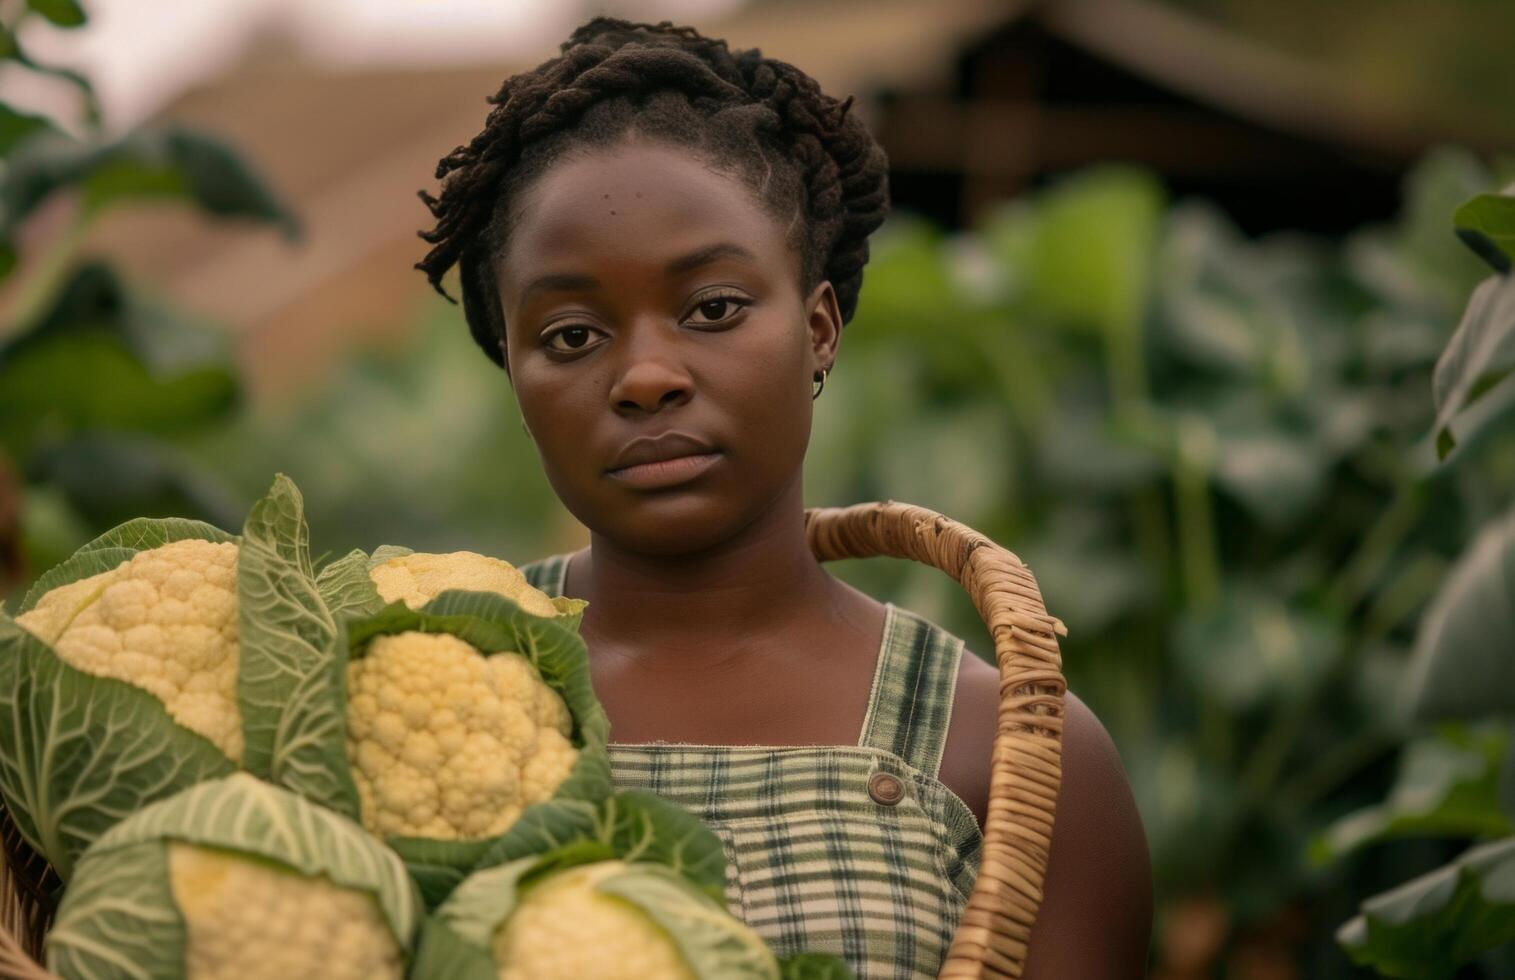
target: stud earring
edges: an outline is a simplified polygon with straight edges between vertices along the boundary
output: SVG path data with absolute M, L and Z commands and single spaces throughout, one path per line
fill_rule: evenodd
M 813 389 L 812 400 L 817 399 L 823 388 L 830 369 L 823 369 L 817 375 L 813 377 Z

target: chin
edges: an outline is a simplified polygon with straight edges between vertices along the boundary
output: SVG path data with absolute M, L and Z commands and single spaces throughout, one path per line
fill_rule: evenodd
M 596 501 L 583 508 L 570 510 L 593 534 L 613 542 L 620 548 L 650 556 L 673 556 L 703 551 L 729 539 L 750 523 L 754 516 L 741 502 L 689 492 L 640 493 L 633 498 L 623 494 L 613 501 Z

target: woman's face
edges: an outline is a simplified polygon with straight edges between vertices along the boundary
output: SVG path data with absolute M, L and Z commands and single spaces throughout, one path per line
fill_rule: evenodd
M 748 526 L 786 492 L 798 497 L 802 463 L 810 435 L 813 374 L 832 363 L 842 324 L 829 282 L 802 296 L 798 255 L 787 245 L 784 226 L 768 214 L 745 184 L 682 148 L 635 140 L 568 157 L 527 187 L 496 271 L 507 328 L 505 356 L 516 396 L 553 488 L 570 512 L 594 532 L 638 553 L 667 555 L 695 551 L 727 539 Z M 697 472 L 675 474 L 660 486 L 638 485 L 612 471 L 617 457 L 633 439 L 684 432 L 714 448 L 715 458 Z

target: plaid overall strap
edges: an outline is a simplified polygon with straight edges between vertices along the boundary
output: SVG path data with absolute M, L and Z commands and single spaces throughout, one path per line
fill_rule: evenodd
M 550 597 L 561 596 L 569 558 L 568 552 L 549 556 L 518 567 L 530 585 L 544 592 Z
M 942 759 L 964 641 L 914 613 L 889 617 L 888 626 L 892 633 L 884 642 L 859 745 L 893 753 L 924 775 L 936 778 Z
M 937 777 L 945 745 L 958 669 L 965 642 L 916 614 L 898 614 L 885 620 L 890 633 L 885 639 L 858 745 L 893 753 L 926 776 Z M 561 552 L 519 567 L 529 583 L 550 596 L 561 596 L 570 554 Z
M 963 641 L 915 613 L 890 605 L 858 744 L 847 746 L 710 746 L 671 744 L 610 745 L 616 786 L 652 790 L 697 814 L 720 839 L 728 856 L 726 903 L 780 953 L 817 950 L 845 957 L 860 980 L 926 980 L 936 975 L 977 873 L 982 839 L 971 811 L 937 780 Z M 568 555 L 552 555 L 520 568 L 530 583 L 550 595 L 561 595 Z

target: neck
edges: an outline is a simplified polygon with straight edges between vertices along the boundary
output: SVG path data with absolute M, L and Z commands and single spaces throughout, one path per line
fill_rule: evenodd
M 693 551 L 658 556 L 625 549 L 609 538 L 592 533 L 590 549 L 572 555 L 564 594 L 587 600 L 582 630 L 587 642 L 633 653 L 639 660 L 674 660 L 685 664 L 729 658 L 735 652 L 727 644 L 712 644 L 712 637 L 741 637 L 744 644 L 780 634 L 809 608 L 834 603 L 833 589 L 838 585 L 822 567 L 806 543 L 799 480 L 767 512 L 727 540 Z

